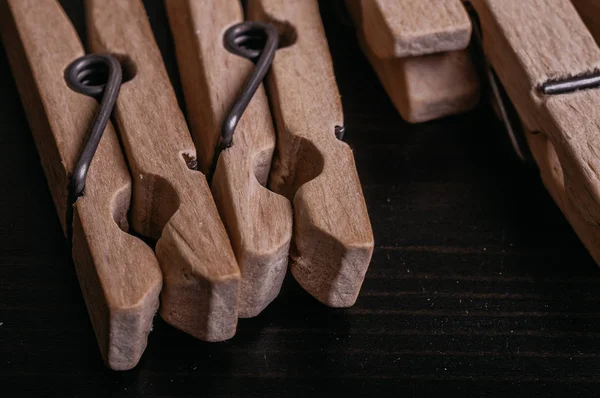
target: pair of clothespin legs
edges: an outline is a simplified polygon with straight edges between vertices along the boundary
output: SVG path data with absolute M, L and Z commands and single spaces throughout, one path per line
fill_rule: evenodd
M 594 0 L 545 0 L 509 1 L 477 0 L 472 2 L 481 22 L 484 49 L 517 112 L 523 127 L 531 154 L 538 166 L 545 186 L 596 262 L 600 263 L 600 49 L 597 43 L 600 38 L 600 5 Z
M 480 84 L 487 82 L 519 156 L 525 158 L 528 151 L 537 164 L 544 184 L 596 262 L 600 264 L 600 47 L 600 1 L 593 0 L 347 0 L 346 4 L 355 24 L 359 42 L 391 99 L 404 119 L 410 122 L 426 121 L 470 109 L 478 102 Z M 474 65 L 467 51 L 472 32 L 484 63 L 480 58 Z M 511 103 L 503 104 L 503 87 Z M 478 72 L 475 64 L 483 64 L 485 70 Z M 524 131 L 525 138 L 516 136 L 518 130 Z M 516 111 L 515 119 L 510 116 L 513 107 Z
M 223 340 L 234 336 L 238 317 L 256 316 L 277 296 L 287 269 L 289 253 L 292 274 L 305 289 L 323 303 L 336 307 L 350 306 L 356 300 L 373 251 L 373 236 L 351 149 L 335 136 L 343 125 L 342 107 L 316 1 L 250 0 L 247 17 L 275 25 L 284 39 L 270 70 L 267 95 L 260 86 L 235 130 L 233 145 L 214 158 L 223 122 L 253 69 L 252 62 L 225 50 L 223 35 L 227 28 L 244 20 L 239 0 L 166 0 L 184 91 L 190 130 L 178 105 L 140 0 L 85 0 L 89 52 L 111 54 L 122 62 L 125 80 L 114 105 L 113 122 L 107 125 L 90 166 L 82 195 L 71 205 L 67 189 L 99 104 L 94 99 L 73 91 L 63 77 L 73 61 L 85 54 L 78 37 L 56 0 L 6 0 L 0 9 L 3 40 L 65 234 L 72 235 L 72 254 L 90 317 L 105 361 L 112 369 L 128 369 L 136 365 L 145 348 L 156 309 L 168 323 L 207 342 Z M 75 71 L 82 85 L 97 85 L 98 76 Z M 131 233 L 156 241 L 155 250 Z M 214 173 L 210 184 L 199 170 Z M 95 74 L 107 74 L 101 67 Z

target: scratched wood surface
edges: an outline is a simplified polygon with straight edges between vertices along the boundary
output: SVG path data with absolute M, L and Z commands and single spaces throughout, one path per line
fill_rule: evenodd
M 0 55 L 0 236 L 0 388 L 18 388 L 22 394 L 99 395 L 128 395 L 293 396 L 346 394 L 350 396 L 448 396 L 451 391 L 472 395 L 529 396 L 543 391 L 550 395 L 592 393 L 600 389 L 600 333 L 596 330 L 600 313 L 600 273 L 550 198 L 535 171 L 525 169 L 515 161 L 491 111 L 483 108 L 462 116 L 414 126 L 402 122 L 354 40 L 352 29 L 341 24 L 331 1 L 320 4 L 344 107 L 348 142 L 354 151 L 376 239 L 373 261 L 355 307 L 338 311 L 320 305 L 288 277 L 279 298 L 259 317 L 239 321 L 237 336 L 225 343 L 202 343 L 157 320 L 138 369 L 121 374 L 106 370 L 98 354 L 96 342 L 51 199 L 3 49 Z M 175 86 L 180 84 L 162 1 L 145 2 L 153 28 Z M 62 1 L 77 28 L 83 29 L 82 11 L 79 2 Z

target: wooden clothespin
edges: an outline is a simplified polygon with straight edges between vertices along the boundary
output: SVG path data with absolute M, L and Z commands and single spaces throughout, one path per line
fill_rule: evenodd
M 160 314 L 170 324 L 202 340 L 217 342 L 234 336 L 237 323 L 240 274 L 226 231 L 222 223 L 204 175 L 196 170 L 196 152 L 164 66 L 142 3 L 138 0 L 85 0 L 86 16 L 90 48 L 94 52 L 111 53 L 123 58 L 125 65 L 130 65 L 129 74 L 134 77 L 123 85 L 115 106 L 115 118 L 133 177 L 133 191 L 131 217 L 132 228 L 144 236 L 157 239 L 156 252 L 164 277 Z
M 422 122 L 470 110 L 478 104 L 480 95 L 478 76 L 470 58 L 468 47 L 471 35 L 471 25 L 461 0 L 346 0 L 347 8 L 354 21 L 359 42 L 390 98 L 404 119 L 412 123 Z
M 220 153 L 215 152 L 225 120 L 254 69 L 252 62 L 225 49 L 224 34 L 227 29 L 243 21 L 243 13 L 239 0 L 226 0 L 217 2 L 210 0 L 166 0 L 166 7 L 175 44 L 192 134 L 197 147 L 200 170 L 213 174 L 211 169 L 218 158 L 211 185 L 215 200 L 230 237 L 242 275 L 239 308 L 239 317 L 256 317 L 278 294 L 287 270 L 289 249 L 292 233 L 292 210 L 289 200 L 266 189 L 275 143 L 275 134 L 267 98 L 262 85 L 254 95 L 235 130 L 232 145 Z
M 156 257 L 149 246 L 128 233 L 127 214 L 129 210 L 132 186 L 129 172 L 113 127 L 109 123 L 89 169 L 85 187 L 85 195 L 78 198 L 73 206 L 72 229 L 72 253 L 80 285 L 103 358 L 109 367 L 116 370 L 130 369 L 136 365 L 145 348 L 153 317 L 158 307 L 162 278 Z M 56 0 L 9 0 L 0 3 L 0 23 L 2 37 L 58 214 L 65 233 L 71 230 L 67 215 L 71 207 L 67 193 L 69 182 L 91 122 L 99 106 L 94 99 L 77 93 L 68 87 L 63 76 L 69 64 L 85 53 L 73 27 Z
M 270 177 L 270 188 L 292 200 L 294 212 L 293 246 L 291 250 L 291 272 L 304 289 L 326 305 L 345 308 L 355 302 L 370 261 L 373 249 L 373 235 L 352 152 L 348 145 L 338 139 L 343 133 L 343 113 L 330 55 L 316 0 L 291 1 L 283 0 L 249 0 L 248 5 L 248 19 L 274 24 L 279 29 L 281 45 L 275 56 L 267 82 L 267 86 L 277 131 L 277 148 Z
M 569 0 L 472 0 L 480 22 L 485 52 L 516 109 L 526 131 L 530 150 L 539 167 L 545 185 L 596 262 L 600 263 L 600 143 L 599 134 L 600 128 L 600 75 L 600 49 Z

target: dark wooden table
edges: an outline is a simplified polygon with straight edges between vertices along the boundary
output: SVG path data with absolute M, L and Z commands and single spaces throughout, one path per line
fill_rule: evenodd
M 287 279 L 280 297 L 258 318 L 240 321 L 237 335 L 228 342 L 214 344 L 202 343 L 170 327 L 157 317 L 146 352 L 136 370 L 120 373 L 107 370 L 102 364 L 74 271 L 4 52 L 0 51 L 0 298 L 0 395 L 92 395 L 313 396 L 446 396 L 454 389 L 470 395 L 525 395 L 543 391 L 557 395 L 598 391 L 600 379 L 600 332 L 594 331 L 600 317 L 600 273 L 543 188 L 535 169 L 524 167 L 514 157 L 498 123 L 486 106 L 461 116 L 415 126 L 402 122 L 355 43 L 352 29 L 342 23 L 332 2 L 322 2 L 322 11 L 344 105 L 348 143 L 353 147 L 376 238 L 373 260 L 358 301 L 352 309 L 337 310 L 324 307 L 302 291 L 292 278 Z M 174 84 L 180 92 L 171 39 L 161 1 L 147 1 L 147 10 Z M 84 31 L 81 1 L 62 1 L 81 35 Z

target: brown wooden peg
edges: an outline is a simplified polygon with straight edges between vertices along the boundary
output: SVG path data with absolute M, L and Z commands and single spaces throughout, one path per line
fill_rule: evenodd
M 390 98 L 404 119 L 412 123 L 418 123 L 470 110 L 479 103 L 480 89 L 478 77 L 467 49 L 471 35 L 471 25 L 467 14 L 460 0 L 346 0 L 347 8 L 355 24 L 358 39 L 365 55 L 373 67 Z
M 537 164 L 546 187 L 596 261 L 600 264 L 600 207 L 600 141 L 597 134 L 600 129 L 600 115 L 597 110 L 600 106 L 600 75 L 600 49 L 569 0 L 473 0 L 473 4 L 481 22 L 484 48 L 489 59 L 524 124 L 530 149 Z
M 278 294 L 287 270 L 289 249 L 292 232 L 292 212 L 290 202 L 284 197 L 276 194 L 265 188 L 270 170 L 275 143 L 275 134 L 267 98 L 262 85 L 253 98 L 236 128 L 232 147 L 221 152 L 211 184 L 214 198 L 229 235 L 242 275 L 239 308 L 239 317 L 256 317 Z M 229 52 L 224 46 L 224 32 L 228 27 L 243 21 L 243 12 L 239 0 L 227 0 L 216 2 L 209 0 L 165 0 L 166 6 L 176 49 L 177 57 L 190 123 L 190 129 L 199 154 L 198 161 L 202 171 L 209 172 L 224 120 L 254 67 L 251 61 Z
M 530 0 L 486 1 L 478 0 L 472 2 L 481 21 L 485 51 L 508 94 L 528 130 L 542 132 L 548 135 L 562 164 L 566 188 L 569 198 L 587 222 L 597 224 L 600 219 L 600 158 L 596 155 L 600 149 L 597 130 L 600 125 L 600 116 L 597 111 L 600 101 L 600 89 L 592 88 L 557 94 L 544 94 L 544 86 L 576 77 L 593 76 L 600 68 L 600 50 L 569 0 Z
M 356 300 L 371 258 L 373 247 L 373 235 L 352 152 L 348 145 L 336 138 L 336 129 L 343 125 L 342 107 L 327 43 L 319 14 L 318 1 L 252 0 L 248 2 L 248 19 L 272 23 L 279 28 L 282 47 L 277 52 L 269 75 L 267 87 L 275 120 L 278 139 L 276 154 L 270 177 L 270 187 L 292 200 L 294 211 L 293 247 L 291 251 L 291 271 L 299 283 L 311 294 L 326 305 L 337 307 L 351 306 Z
M 114 129 L 110 123 L 105 130 L 87 176 L 85 194 L 76 201 L 74 208 L 72 253 L 80 285 L 102 355 L 107 365 L 114 370 L 131 369 L 137 364 L 146 346 L 154 314 L 158 308 L 162 279 L 157 260 L 149 246 L 129 234 L 127 217 L 131 194 L 131 179 Z M 64 71 L 70 63 L 85 54 L 73 27 L 56 0 L 10 0 L 0 2 L 0 24 L 4 43 L 57 211 L 64 231 L 68 230 L 65 214 L 68 206 L 67 189 L 71 173 L 80 154 L 85 137 L 98 107 L 96 100 L 71 90 L 65 82 Z
M 219 215 L 204 175 L 195 170 L 196 152 L 164 66 L 143 6 L 140 0 L 87 0 L 85 4 L 89 41 L 92 51 L 110 53 L 122 58 L 131 79 L 123 85 L 115 108 L 115 118 L 133 177 L 134 185 L 131 218 L 133 228 L 144 236 L 157 239 L 156 252 L 164 277 L 160 314 L 170 324 L 202 340 L 217 341 L 228 339 L 234 335 L 237 323 L 240 274 L 230 242 Z

